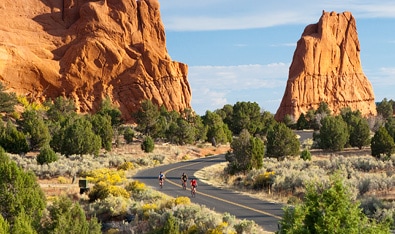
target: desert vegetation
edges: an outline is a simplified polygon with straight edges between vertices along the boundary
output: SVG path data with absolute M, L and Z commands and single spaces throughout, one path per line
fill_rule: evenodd
M 294 209 L 287 209 L 286 218 L 293 217 L 297 226 L 306 216 L 297 217 L 310 197 L 325 194 L 315 193 L 310 184 L 320 184 L 323 189 L 315 191 L 332 191 L 330 185 L 336 182 L 344 186 L 346 201 L 357 206 L 363 211 L 358 217 L 365 221 L 379 225 L 384 231 L 387 223 L 393 226 L 394 208 L 392 200 L 394 161 L 394 122 L 391 116 L 385 115 L 393 105 L 391 101 L 378 104 L 379 116 L 366 119 L 359 112 L 344 108 L 339 116 L 333 116 L 325 103 L 303 115 L 296 121 L 289 115 L 280 123 L 275 121 L 272 114 L 264 111 L 255 103 L 239 102 L 199 116 L 189 109 L 179 113 L 157 106 L 149 100 L 142 102 L 140 109 L 133 114 L 136 124 L 124 124 L 120 112 L 108 99 L 103 100 L 99 110 L 93 114 L 78 115 L 72 100 L 60 97 L 41 105 L 28 102 L 25 97 L 17 97 L 11 93 L 6 93 L 1 85 L 0 94 L 0 112 L 4 114 L 0 128 L 0 145 L 4 150 L 3 154 L 4 168 L 10 167 L 22 174 L 27 173 L 30 179 L 26 180 L 39 197 L 35 220 L 31 219 L 28 212 L 20 207 L 30 206 L 29 200 L 22 200 L 16 206 L 9 195 L 5 200 L 11 203 L 2 205 L 2 226 L 6 233 L 17 233 L 23 225 L 34 233 L 57 233 L 61 230 L 76 231 L 83 233 L 113 232 L 190 233 L 243 233 L 259 232 L 260 228 L 250 221 L 236 219 L 229 214 L 217 214 L 199 206 L 191 204 L 188 198 L 171 198 L 145 187 L 145 185 L 126 178 L 139 169 L 179 160 L 187 160 L 194 156 L 205 156 L 196 153 L 196 149 L 207 144 L 215 149 L 224 144 L 231 144 L 226 156 L 227 163 L 217 172 L 225 179 L 221 186 L 228 185 L 232 188 L 260 194 L 263 199 L 271 199 L 291 205 Z M 36 178 L 42 181 L 52 181 L 74 187 L 76 191 L 42 195 L 52 184 L 38 186 Z M 301 143 L 293 130 L 311 128 L 313 138 Z M 16 180 L 3 180 L 2 194 L 10 194 L 17 188 Z M 77 190 L 76 178 L 84 178 L 92 185 L 85 190 Z M 69 228 L 71 216 L 88 217 L 76 225 Z M 331 175 L 336 173 L 345 180 L 331 182 Z M 177 150 L 181 147 L 194 148 L 187 153 Z M 166 154 L 155 149 L 162 146 L 167 147 Z M 343 153 L 351 150 L 356 153 L 352 155 Z M 121 152 L 119 148 L 127 148 L 126 152 Z M 12 214 L 7 210 L 16 210 Z M 17 104 L 19 111 L 14 111 Z M 287 230 L 294 230 L 287 225 Z

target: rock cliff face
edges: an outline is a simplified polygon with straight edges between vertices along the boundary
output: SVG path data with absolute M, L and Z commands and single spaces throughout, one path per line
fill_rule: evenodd
M 160 16 L 158 0 L 26 0 L 22 1 L 2 0 L 0 4 L 0 15 L 4 16 L 0 23 L 0 79 L 9 90 L 27 96 L 29 100 L 42 102 L 47 99 L 62 96 L 73 98 L 81 112 L 96 111 L 103 99 L 109 97 L 120 109 L 126 119 L 130 121 L 130 113 L 138 109 L 142 100 L 149 99 L 159 105 L 164 105 L 167 109 L 179 111 L 190 107 L 191 92 L 187 77 L 187 65 L 172 61 L 166 49 L 164 28 Z
M 300 40 L 298 41 L 291 66 L 290 66 L 287 84 L 283 98 L 275 116 L 276 120 L 282 120 L 286 114 L 293 116 L 298 119 L 301 113 L 305 113 L 311 109 L 317 109 L 321 102 L 326 102 L 334 114 L 339 114 L 340 110 L 345 107 L 349 107 L 353 110 L 360 110 L 363 116 L 376 115 L 373 88 L 362 70 L 360 59 L 360 47 L 356 27 L 356 21 L 350 12 L 345 12 L 340 14 L 324 12 L 317 24 L 308 25 L 305 29 Z

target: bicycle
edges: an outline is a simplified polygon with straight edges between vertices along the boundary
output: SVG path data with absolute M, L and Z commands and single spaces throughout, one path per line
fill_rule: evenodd
M 196 196 L 196 188 L 197 187 L 193 186 L 191 188 L 191 196 L 194 197 Z
M 160 189 L 164 188 L 163 187 L 164 182 L 165 181 L 161 180 L 159 182 Z
M 182 186 L 185 191 L 187 187 L 187 182 L 186 181 L 182 181 Z

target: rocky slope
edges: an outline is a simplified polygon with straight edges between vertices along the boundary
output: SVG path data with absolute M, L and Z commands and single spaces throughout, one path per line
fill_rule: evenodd
M 172 61 L 167 51 L 164 28 L 160 16 L 159 4 L 157 0 L 103 0 L 99 1 L 85 0 L 26 0 L 22 1 L 2 0 L 0 4 L 0 15 L 4 16 L 0 24 L 0 79 L 9 90 L 28 97 L 32 101 L 42 101 L 62 95 L 74 99 L 81 113 L 95 111 L 99 106 L 103 98 L 108 97 L 120 108 L 125 118 L 130 120 L 130 113 L 136 110 L 142 100 L 148 99 L 171 110 L 179 111 L 190 107 L 191 91 L 187 78 L 188 65 Z
M 349 107 L 354 110 L 360 110 L 363 116 L 376 115 L 376 110 L 373 90 L 371 84 L 363 73 L 360 58 L 360 46 L 356 26 L 356 21 L 350 12 L 346 12 L 338 14 L 334 12 L 323 12 L 323 13 L 318 23 L 309 25 L 305 29 L 297 45 L 289 71 L 289 75 L 284 95 L 281 103 L 275 116 L 276 120 L 282 120 L 284 116 L 288 114 L 298 119 L 301 113 L 305 113 L 310 109 L 317 109 L 321 102 L 326 102 L 334 114 L 338 114 L 342 108 Z

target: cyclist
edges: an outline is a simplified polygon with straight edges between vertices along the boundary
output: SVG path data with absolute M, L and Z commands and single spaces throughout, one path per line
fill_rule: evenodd
M 163 171 L 161 171 L 158 177 L 160 187 L 161 187 L 162 189 L 163 185 L 165 179 L 165 175 L 161 172 Z
M 184 171 L 181 177 L 182 184 L 184 191 L 186 189 L 187 185 L 188 177 L 185 173 Z
M 196 193 L 197 182 L 196 179 L 193 178 L 190 183 L 191 185 L 191 195 L 194 197 Z

